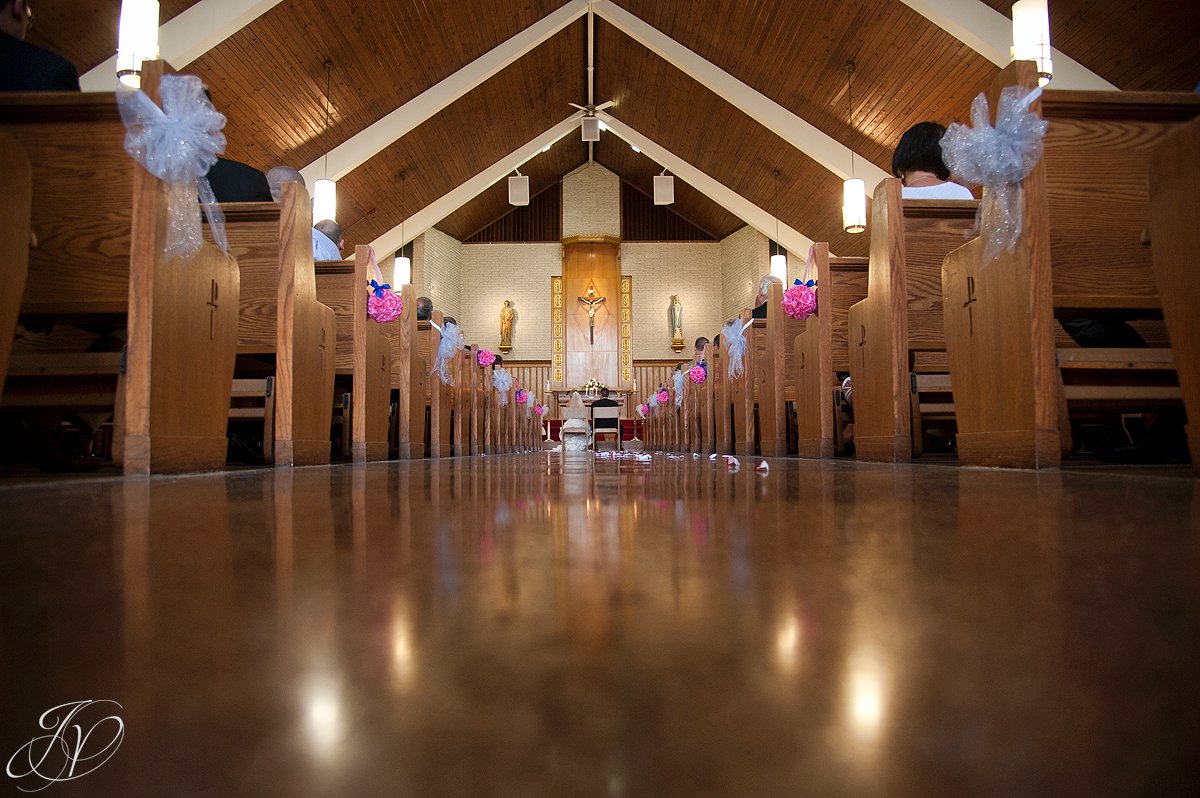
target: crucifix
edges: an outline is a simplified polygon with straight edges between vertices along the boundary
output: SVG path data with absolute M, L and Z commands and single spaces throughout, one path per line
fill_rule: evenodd
M 594 334 L 595 316 L 598 309 L 605 301 L 607 297 L 599 296 L 594 283 L 590 283 L 584 296 L 579 297 L 578 300 L 586 306 L 589 319 L 589 328 L 590 344 L 594 347 Z

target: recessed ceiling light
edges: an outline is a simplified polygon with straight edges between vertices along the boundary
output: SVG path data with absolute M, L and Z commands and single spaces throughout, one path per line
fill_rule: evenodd
M 641 151 L 639 147 L 635 144 L 631 144 L 631 149 L 636 153 L 640 153 Z

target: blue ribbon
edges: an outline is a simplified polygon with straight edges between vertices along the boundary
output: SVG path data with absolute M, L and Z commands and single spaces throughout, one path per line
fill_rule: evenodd
M 391 288 L 390 284 L 380 284 L 376 281 L 372 279 L 370 285 L 376 298 L 383 298 L 385 290 L 390 290 Z
M 812 288 L 816 285 L 816 280 L 811 279 L 806 282 L 802 282 L 799 278 L 794 281 L 794 285 L 799 286 L 804 286 Z

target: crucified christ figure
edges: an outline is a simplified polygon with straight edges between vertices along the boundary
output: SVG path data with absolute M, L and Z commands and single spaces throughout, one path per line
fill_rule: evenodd
M 589 319 L 589 326 L 590 344 L 594 347 L 594 335 L 595 315 L 600 306 L 605 302 L 606 298 L 602 296 L 598 296 L 594 284 L 590 284 L 585 295 L 578 298 L 580 302 L 586 306 Z

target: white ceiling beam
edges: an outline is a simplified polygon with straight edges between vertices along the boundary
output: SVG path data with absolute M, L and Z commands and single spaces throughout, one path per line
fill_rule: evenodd
M 338 180 L 464 95 L 525 55 L 585 14 L 588 7 L 587 0 L 573 0 L 517 34 L 406 103 L 332 150 L 328 156 L 328 178 Z M 308 185 L 325 176 L 325 160 L 324 156 L 301 170 Z
M 159 27 L 159 46 L 161 58 L 176 69 L 182 69 L 278 4 L 281 0 L 202 0 Z M 80 77 L 82 91 L 114 91 L 117 85 L 114 56 Z
M 593 12 L 700 83 L 842 179 L 850 177 L 851 150 L 792 112 L 718 67 L 634 15 L 609 0 L 593 0 Z M 877 183 L 890 175 L 856 153 L 854 176 L 865 179 L 865 192 L 869 197 Z
M 551 145 L 577 128 L 583 113 L 577 112 L 495 163 L 429 205 L 406 219 L 373 241 L 371 245 L 380 258 L 388 256 L 470 201 L 486 189 L 502 179 L 539 154 L 546 145 Z
M 805 256 L 813 243 L 812 239 L 778 220 L 775 216 L 733 191 L 690 163 L 664 148 L 607 112 L 598 112 L 597 116 L 604 120 L 609 132 L 615 134 L 630 144 L 636 145 L 643 153 L 713 201 L 769 238 L 777 241 L 787 250 L 800 256 Z
M 1011 62 L 1012 20 L 980 0 L 902 0 L 905 4 L 996 65 L 1003 67 Z M 1117 90 L 1117 87 L 1059 51 L 1052 48 L 1053 79 L 1047 88 L 1085 90 Z

